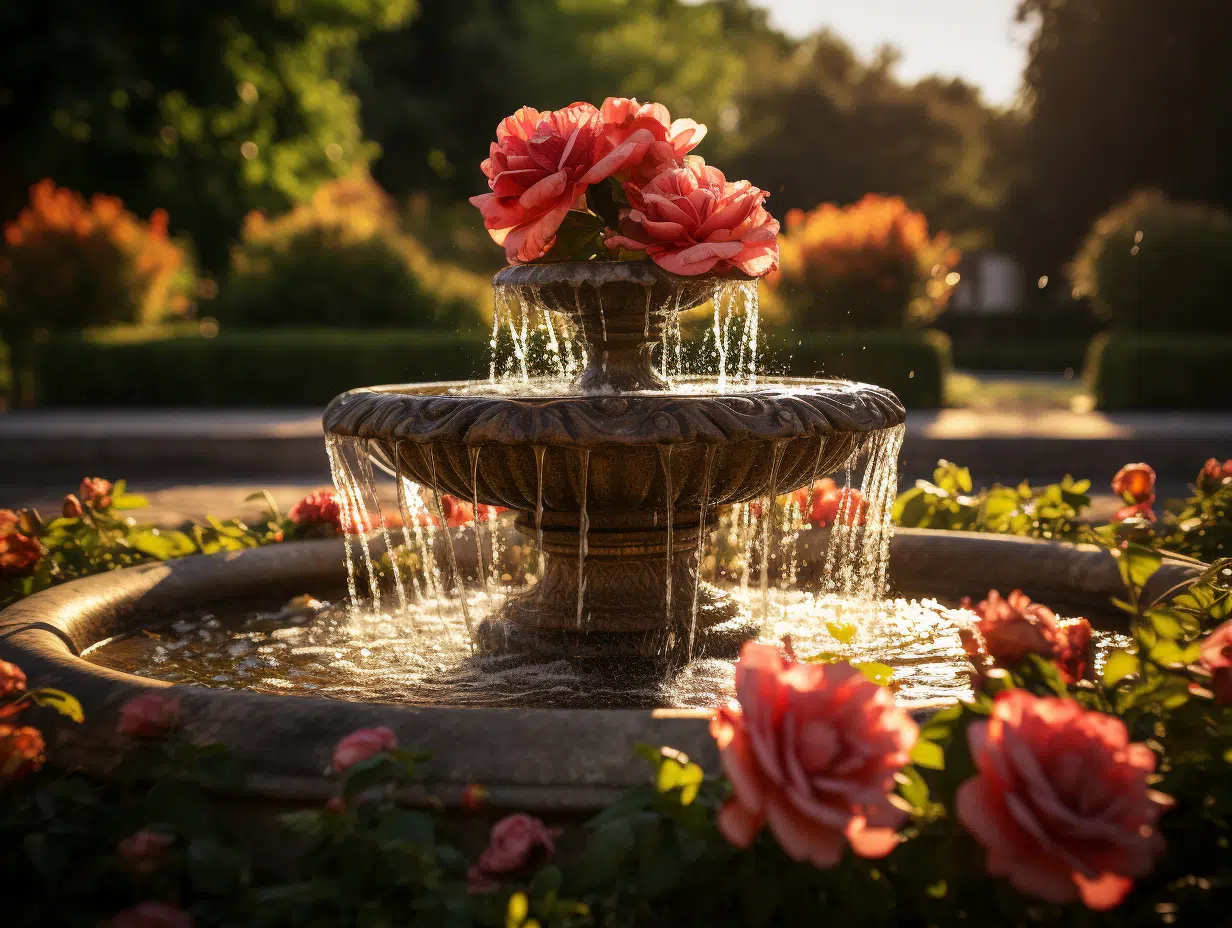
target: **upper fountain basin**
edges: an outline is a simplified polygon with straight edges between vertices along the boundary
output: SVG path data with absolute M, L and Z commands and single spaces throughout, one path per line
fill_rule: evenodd
M 533 512 L 541 496 L 547 511 L 578 512 L 584 497 L 591 516 L 665 509 L 668 503 L 679 509 L 741 502 L 794 489 L 842 467 L 865 435 L 904 423 L 906 410 L 892 392 L 879 387 L 845 381 L 800 378 L 720 393 L 713 382 L 678 383 L 675 390 L 603 395 L 562 392 L 558 381 L 492 385 L 483 381 L 380 386 L 354 390 L 336 397 L 324 411 L 324 428 L 328 435 L 367 440 L 375 458 L 395 464 L 407 478 L 468 500 Z

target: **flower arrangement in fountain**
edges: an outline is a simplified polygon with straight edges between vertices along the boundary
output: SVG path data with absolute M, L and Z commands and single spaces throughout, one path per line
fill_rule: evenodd
M 672 120 L 667 107 L 630 98 L 607 98 L 599 109 L 583 101 L 549 113 L 525 106 L 499 123 L 489 157 L 481 164 L 491 191 L 471 198 L 493 240 L 504 247 L 510 263 L 593 260 L 650 260 L 669 273 L 685 276 L 714 273 L 762 277 L 778 268 L 778 223 L 763 206 L 768 194 L 745 180 L 729 182 L 721 171 L 690 152 L 705 138 L 706 127 L 688 118 Z

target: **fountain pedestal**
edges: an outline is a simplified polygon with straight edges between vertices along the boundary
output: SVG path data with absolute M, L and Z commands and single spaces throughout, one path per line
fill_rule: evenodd
M 480 642 L 486 649 L 657 657 L 675 654 L 733 656 L 741 643 L 756 633 L 756 628 L 733 598 L 701 579 L 697 566 L 699 537 L 713 528 L 713 520 L 703 529 L 700 510 L 673 513 L 669 559 L 669 532 L 663 513 L 641 513 L 595 519 L 583 533 L 576 514 L 546 512 L 542 524 L 544 568 L 538 582 L 528 591 L 511 599 L 499 612 L 480 625 Z M 538 538 L 532 517 L 524 514 L 515 524 L 525 536 Z M 587 550 L 579 565 L 579 546 L 584 536 Z

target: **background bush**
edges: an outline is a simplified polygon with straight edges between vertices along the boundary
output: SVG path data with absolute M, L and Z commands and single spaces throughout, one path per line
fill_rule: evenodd
M 146 223 L 136 217 L 115 197 L 96 195 L 88 200 L 76 192 L 56 187 L 50 179 L 31 187 L 29 205 L 5 227 L 0 262 L 0 289 L 6 294 L 0 305 L 0 326 L 11 332 L 71 328 L 112 323 L 149 323 L 184 312 L 189 307 L 188 292 L 192 278 L 191 265 L 184 250 L 169 238 L 167 212 L 157 209 Z
M 1139 192 L 1098 219 L 1079 250 L 1069 271 L 1076 296 L 1089 296 L 1096 311 L 1122 329 L 1155 332 L 1229 332 L 1229 295 L 1232 291 L 1232 213 L 1202 204 L 1172 202 L 1157 192 Z
M 807 212 L 792 210 L 787 214 L 784 234 L 780 237 L 781 268 L 771 279 L 798 328 L 851 331 L 925 325 L 942 312 L 957 279 L 946 279 L 960 258 L 944 232 L 930 238 L 926 216 L 910 210 L 901 198 L 869 194 L 847 208 L 826 202 Z
M 369 177 L 359 176 L 323 184 L 309 201 L 272 220 L 256 211 L 245 220 L 242 242 L 233 249 L 231 270 L 209 312 L 223 323 L 244 326 L 406 326 L 418 328 L 480 326 L 485 306 L 490 306 L 490 287 L 483 277 L 434 260 L 425 248 L 402 231 L 396 210 L 387 195 Z
M 1113 331 L 1096 336 L 1089 349 L 1085 376 L 1101 409 L 1232 409 L 1232 392 L 1228 388 L 1229 361 L 1232 357 L 1232 336 L 1140 334 Z

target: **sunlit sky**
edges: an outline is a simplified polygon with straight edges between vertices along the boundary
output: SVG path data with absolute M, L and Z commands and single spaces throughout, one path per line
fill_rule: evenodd
M 980 87 L 987 102 L 1003 105 L 1012 103 L 1018 90 L 1025 61 L 1029 30 L 1013 22 L 1018 0 L 752 0 L 769 11 L 773 24 L 787 33 L 799 36 L 823 27 L 831 28 L 867 57 L 886 42 L 895 45 L 904 53 L 897 74 L 910 81 L 931 74 L 958 76 Z

